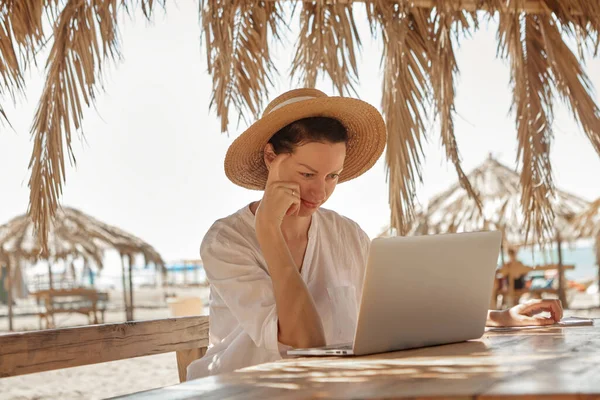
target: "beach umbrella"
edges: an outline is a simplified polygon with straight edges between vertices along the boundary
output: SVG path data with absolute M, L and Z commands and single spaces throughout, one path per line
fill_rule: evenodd
M 7 266 L 9 278 L 12 270 L 23 261 L 33 263 L 43 260 L 48 261 L 49 284 L 52 289 L 52 274 L 50 269 L 51 263 L 59 260 L 70 261 L 77 258 L 82 259 L 87 266 L 94 265 L 101 270 L 103 266 L 103 254 L 109 250 L 115 250 L 120 254 L 123 278 L 123 293 L 127 320 L 133 320 L 133 301 L 132 266 L 134 257 L 138 255 L 143 256 L 145 264 L 152 263 L 164 270 L 164 262 L 159 253 L 150 245 L 139 238 L 120 229 L 102 222 L 76 209 L 68 207 L 62 207 L 56 212 L 56 217 L 51 224 L 48 236 L 47 251 L 43 253 L 40 237 L 36 233 L 33 223 L 27 214 L 17 216 L 5 224 L 0 226 L 0 262 Z M 10 325 L 12 328 L 12 306 L 9 293 L 9 310 Z M 128 264 L 129 282 L 126 282 L 126 263 Z M 13 289 L 9 284 L 9 292 Z M 126 287 L 129 286 L 129 294 Z
M 358 56 L 362 39 L 354 18 L 361 13 L 370 26 L 370 34 L 382 43 L 382 92 L 381 107 L 389 133 L 386 153 L 392 226 L 401 233 L 408 232 L 413 215 L 416 182 L 421 178 L 421 166 L 424 156 L 421 146 L 429 115 L 438 120 L 442 142 L 449 160 L 454 164 L 462 187 L 475 199 L 477 195 L 462 168 L 454 132 L 455 104 L 455 83 L 459 71 L 455 55 L 461 40 L 490 18 L 497 21 L 498 57 L 508 62 L 513 100 L 511 111 L 515 121 L 520 177 L 520 199 L 525 225 L 533 228 L 539 238 L 552 236 L 554 217 L 552 198 L 556 197 L 549 154 L 553 135 L 553 118 L 556 99 L 564 101 L 595 150 L 600 153 L 600 109 L 593 99 L 591 82 L 583 68 L 584 57 L 598 55 L 600 27 L 600 0 L 367 0 L 361 1 L 201 0 L 198 7 L 209 71 L 212 76 L 211 105 L 220 119 L 223 132 L 229 129 L 231 112 L 248 122 L 259 116 L 272 91 L 276 66 L 271 56 L 271 47 L 278 43 L 285 45 L 294 9 L 299 16 L 300 26 L 290 73 L 303 86 L 314 87 L 319 77 L 329 77 L 340 95 L 354 94 L 358 79 Z M 163 6 L 165 0 L 27 1 L 1 1 L 0 92 L 15 101 L 23 91 L 27 69 L 35 63 L 46 65 L 46 78 L 32 126 L 33 147 L 30 166 L 30 213 L 44 247 L 65 179 L 64 158 L 74 159 L 72 138 L 81 131 L 83 108 L 93 105 L 102 84 L 102 77 L 109 61 L 119 58 L 118 22 L 127 20 L 118 16 L 139 7 L 150 21 L 156 5 Z M 48 60 L 39 60 L 39 49 L 50 46 Z M 0 107 L 0 118 L 9 119 Z M 568 44 L 575 42 L 575 52 Z

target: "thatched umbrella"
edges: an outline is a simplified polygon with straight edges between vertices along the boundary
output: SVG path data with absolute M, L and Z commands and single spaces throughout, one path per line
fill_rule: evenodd
M 52 281 L 51 262 L 62 260 L 82 259 L 86 266 L 94 264 L 100 270 L 103 266 L 103 258 L 104 252 L 110 249 L 116 250 L 120 254 L 122 263 L 123 285 L 124 300 L 127 320 L 133 320 L 133 297 L 132 274 L 133 258 L 137 255 L 142 255 L 146 264 L 151 263 L 164 270 L 164 262 L 160 255 L 152 246 L 140 239 L 118 228 L 106 224 L 78 210 L 67 207 L 60 207 L 49 230 L 47 252 L 43 252 L 39 237 L 35 232 L 34 225 L 27 214 L 19 216 L 0 226 L 0 263 L 8 266 L 8 277 L 11 277 L 10 269 L 24 261 L 33 263 L 42 260 L 48 260 L 49 285 L 52 289 Z M 11 296 L 12 286 L 9 281 L 9 323 L 12 330 L 12 311 Z M 126 281 L 125 264 L 127 258 L 129 277 L 129 285 Z M 129 286 L 129 298 L 127 292 L 127 286 Z
M 481 20 L 493 18 L 498 21 L 498 56 L 509 61 L 514 114 L 519 151 L 517 158 L 522 165 L 519 192 L 525 225 L 532 226 L 539 238 L 551 236 L 554 224 L 551 198 L 555 197 L 549 153 L 553 132 L 553 110 L 556 96 L 566 102 L 596 151 L 600 154 L 600 110 L 592 96 L 592 85 L 580 62 L 588 54 L 598 55 L 600 27 L 600 0 L 342 0 L 324 1 L 289 0 L 201 0 L 199 10 L 205 41 L 209 71 L 213 78 L 212 104 L 221 120 L 222 131 L 228 130 L 230 110 L 247 120 L 258 117 L 269 94 L 276 69 L 270 56 L 270 46 L 275 42 L 285 43 L 284 31 L 288 28 L 290 15 L 284 3 L 300 7 L 300 31 L 291 73 L 307 86 L 314 87 L 320 73 L 329 76 L 341 95 L 351 94 L 358 79 L 357 56 L 362 42 L 353 18 L 357 7 L 365 8 L 372 35 L 383 43 L 382 108 L 389 134 L 386 158 L 389 173 L 391 225 L 402 233 L 407 231 L 414 212 L 415 181 L 421 178 L 422 141 L 428 112 L 440 120 L 442 142 L 464 188 L 473 198 L 475 194 L 461 166 L 454 132 L 455 102 L 455 80 L 459 69 L 454 55 L 462 33 L 477 30 Z M 152 17 L 153 4 L 165 4 L 164 0 L 34 1 L 5 0 L 0 3 L 1 22 L 0 37 L 0 94 L 9 93 L 13 99 L 25 87 L 24 72 L 35 59 L 39 49 L 50 43 L 52 47 L 47 62 L 47 77 L 32 126 L 34 145 L 30 166 L 30 213 L 44 245 L 65 179 L 65 154 L 74 162 L 71 140 L 73 131 L 81 131 L 83 105 L 92 106 L 97 91 L 102 87 L 101 72 L 107 62 L 119 56 L 118 15 L 140 5 L 147 19 Z M 566 43 L 575 40 L 580 53 L 575 54 Z M 44 32 L 43 25 L 47 17 L 53 32 Z
M 540 242 L 542 238 L 532 237 L 523 213 L 520 197 L 521 180 L 519 174 L 497 161 L 490 155 L 486 161 L 467 175 L 472 187 L 476 191 L 481 202 L 481 209 L 477 206 L 476 202 L 459 183 L 453 184 L 450 188 L 431 199 L 425 211 L 419 212 L 408 234 L 432 234 L 462 232 L 496 229 L 503 231 L 505 244 L 514 245 L 529 245 Z M 562 267 L 562 250 L 561 243 L 566 240 L 573 240 L 577 238 L 568 227 L 576 214 L 588 207 L 588 202 L 572 194 L 556 189 L 554 195 L 550 200 L 556 215 L 550 242 L 556 242 L 559 249 L 559 269 Z M 564 301 L 563 271 L 559 270 L 559 293 Z
M 572 234 L 579 238 L 588 238 L 590 237 L 595 238 L 596 260 L 596 264 L 598 265 L 598 279 L 599 291 L 600 289 L 600 198 L 598 198 L 579 214 L 573 218 L 571 226 L 572 230 Z

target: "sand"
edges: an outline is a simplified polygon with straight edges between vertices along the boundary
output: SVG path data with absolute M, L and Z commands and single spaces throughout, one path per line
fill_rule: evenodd
M 0 400 L 66 399 L 101 399 L 177 384 L 178 380 L 175 353 L 162 354 L 106 363 L 0 379 Z M 135 320 L 164 318 L 170 315 L 162 290 L 152 289 L 140 289 L 136 294 L 136 304 L 147 308 L 135 309 Z M 600 311 L 598 307 L 598 295 L 578 294 L 573 297 L 571 304 L 573 309 L 565 311 L 565 316 L 576 316 L 600 318 Z M 116 310 L 106 313 L 107 322 L 123 322 L 125 313 L 118 309 L 122 293 L 111 293 L 111 306 Z M 18 330 L 38 329 L 38 319 L 34 316 L 16 318 L 15 323 Z M 76 315 L 57 318 L 58 326 L 70 326 L 87 323 L 87 318 Z M 206 301 L 208 294 L 206 289 L 171 289 L 179 295 L 198 295 Z M 0 318 L 0 332 L 7 329 L 7 318 Z M 4 313 L 5 309 L 0 309 L 0 314 Z

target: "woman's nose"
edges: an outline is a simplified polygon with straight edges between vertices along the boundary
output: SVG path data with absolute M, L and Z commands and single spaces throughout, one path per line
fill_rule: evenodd
M 309 189 L 309 192 L 312 198 L 312 200 L 321 200 L 325 197 L 326 187 L 326 183 L 320 180 L 316 180 L 312 182 L 311 181 L 311 185 Z

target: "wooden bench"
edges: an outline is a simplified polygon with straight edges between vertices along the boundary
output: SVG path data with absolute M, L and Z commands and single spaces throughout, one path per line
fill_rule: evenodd
M 87 315 L 90 324 L 104 323 L 104 315 L 108 298 L 108 293 L 98 291 L 94 289 L 84 288 L 66 288 L 64 289 L 55 289 L 43 290 L 32 293 L 35 297 L 37 303 L 43 308 L 38 314 L 40 318 L 40 329 L 45 328 L 47 329 L 55 327 L 54 315 L 60 313 L 77 313 Z M 45 327 L 42 326 L 42 322 L 45 322 Z
M 5 334 L 0 334 L 0 378 L 113 361 L 170 352 L 176 352 L 179 377 L 181 382 L 186 381 L 186 371 L 189 364 L 204 355 L 208 346 L 209 316 L 193 316 L 156 320 L 86 326 Z

